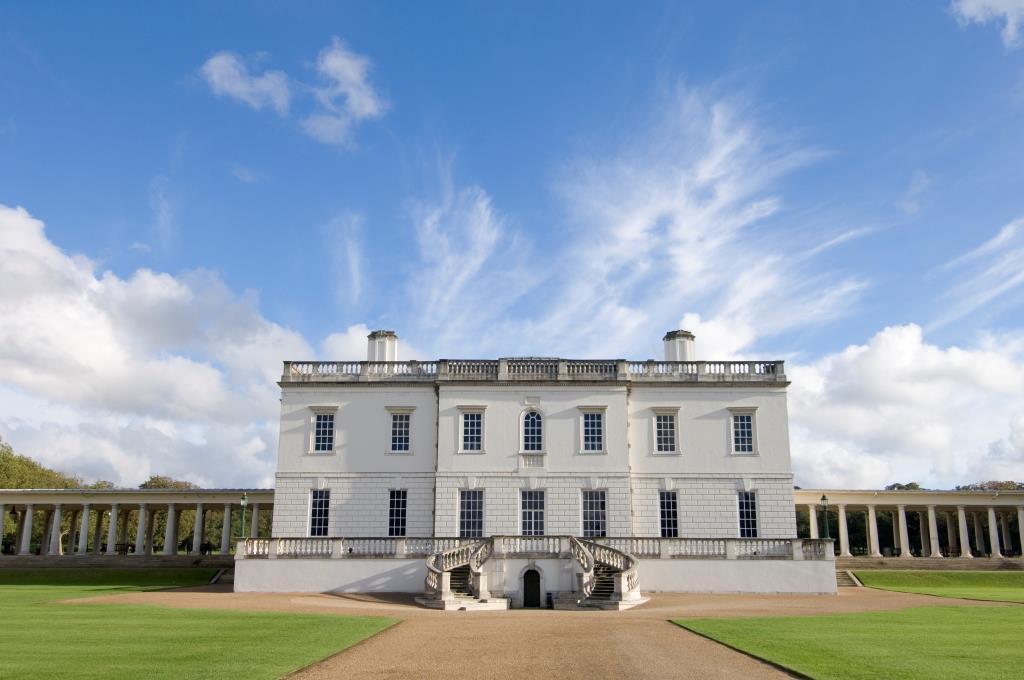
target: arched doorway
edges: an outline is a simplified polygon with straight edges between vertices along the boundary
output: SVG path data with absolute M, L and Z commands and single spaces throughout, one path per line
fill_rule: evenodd
M 527 608 L 539 608 L 541 603 L 540 586 L 540 573 L 535 569 L 529 569 L 523 573 L 523 606 Z

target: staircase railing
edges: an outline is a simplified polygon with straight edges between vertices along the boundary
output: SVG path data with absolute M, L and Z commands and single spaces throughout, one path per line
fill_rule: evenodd
M 595 578 L 594 569 L 595 563 L 593 554 L 584 543 L 575 537 L 570 537 L 570 553 L 582 570 L 581 589 L 584 600 L 592 594 L 595 584 Z
M 470 571 L 478 577 L 483 563 L 487 560 L 492 551 L 492 539 L 488 539 L 455 546 L 429 555 L 426 559 L 427 574 L 425 578 L 425 591 L 428 597 L 439 598 L 443 596 L 444 582 L 443 574 L 459 567 L 470 566 Z
M 638 570 L 639 560 L 628 553 L 618 549 L 589 540 L 572 538 L 572 549 L 573 555 L 584 569 L 584 598 L 589 597 L 593 591 L 594 583 L 594 577 L 593 572 L 594 566 L 600 564 L 611 568 L 622 574 L 622 591 L 618 594 L 625 599 L 639 596 L 639 577 Z M 577 556 L 577 544 L 581 552 L 589 553 L 590 558 L 589 581 L 589 591 L 587 587 L 588 581 L 588 571 L 581 560 Z

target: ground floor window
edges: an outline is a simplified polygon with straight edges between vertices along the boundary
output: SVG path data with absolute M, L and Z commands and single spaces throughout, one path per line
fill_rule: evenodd
M 522 518 L 522 534 L 526 536 L 544 536 L 545 495 L 544 491 L 532 490 L 523 490 L 521 494 Z
M 460 490 L 459 525 L 459 536 L 465 538 L 478 538 L 483 536 L 483 489 Z
M 389 513 L 388 536 L 393 537 L 402 537 L 406 536 L 407 505 L 407 490 L 403 489 L 394 489 L 389 491 Z
M 756 496 L 755 492 L 751 491 L 743 491 L 738 493 L 739 521 L 739 534 L 741 538 L 757 538 L 757 519 Z
M 603 537 L 607 535 L 606 518 L 606 492 L 602 490 L 584 490 L 581 495 L 582 511 L 582 528 L 584 537 Z
M 660 491 L 660 521 L 661 537 L 666 538 L 678 538 L 678 511 L 677 494 L 673 491 Z
M 328 536 L 330 494 L 330 490 L 312 490 L 311 495 L 310 524 L 310 536 L 318 537 Z

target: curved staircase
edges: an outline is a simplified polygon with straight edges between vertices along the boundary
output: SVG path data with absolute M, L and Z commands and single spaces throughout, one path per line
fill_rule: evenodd
M 508 608 L 508 600 L 503 598 L 491 598 L 486 587 L 486 576 L 482 571 L 482 566 L 490 556 L 493 548 L 492 539 L 484 539 L 431 554 L 426 559 L 425 597 L 415 599 L 418 603 L 428 607 L 449 610 L 502 610 Z

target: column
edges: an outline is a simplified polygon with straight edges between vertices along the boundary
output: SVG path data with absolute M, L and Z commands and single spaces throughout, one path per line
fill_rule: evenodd
M 972 512 L 975 537 L 975 552 L 980 556 L 986 555 L 986 550 L 980 514 L 979 512 Z
M 1024 506 L 1017 506 L 1018 529 L 1019 537 L 1022 550 L 1021 549 L 1022 554 L 1021 557 L 1024 558 Z
M 869 545 L 869 555 L 872 557 L 882 557 L 879 549 L 878 532 L 876 512 L 874 505 L 868 505 L 868 525 L 867 529 Z
M 81 521 L 79 530 L 78 543 L 78 554 L 83 556 L 87 553 L 90 513 L 90 504 L 85 504 L 82 509 Z
M 921 557 L 926 557 L 929 553 L 928 535 L 925 523 L 925 514 L 920 511 L 917 513 L 918 517 L 920 544 L 920 553 Z
M 93 545 L 93 554 L 100 554 L 102 539 L 102 530 L 105 511 L 99 508 L 96 513 L 94 528 Z
M 69 533 L 65 551 L 65 554 L 71 555 L 74 554 L 76 545 L 76 531 L 78 527 L 78 521 L 80 514 L 80 510 L 76 509 L 71 512 L 69 526 Z
M 999 539 L 997 522 L 994 508 L 990 506 L 988 509 L 989 537 L 991 545 L 991 557 L 996 558 L 1001 558 L 1002 556 L 999 544 Z
M 1009 519 L 1008 513 L 1002 512 L 999 517 L 1000 523 L 1002 542 L 1002 550 L 1003 554 L 1012 552 L 1012 540 L 1010 536 Z
M 107 536 L 106 555 L 116 555 L 117 530 L 118 512 L 118 504 L 112 504 L 109 512 L 109 516 Z
M 0 548 L 2 548 L 3 539 L 4 535 L 4 524 L 6 516 L 6 507 L 4 504 L 0 504 Z M 0 558 L 4 557 L 3 553 L 0 551 Z M 15 548 L 17 544 L 17 537 L 15 537 Z
M 25 555 L 30 554 L 31 540 L 33 527 L 34 509 L 34 505 L 28 503 L 23 513 L 23 517 L 20 540 L 20 544 L 18 550 L 18 555 Z
M 147 528 L 146 535 L 145 554 L 150 555 L 154 554 L 154 543 L 155 519 L 156 509 L 151 507 L 147 509 Z
M 846 507 L 843 503 L 837 506 L 838 510 L 838 526 L 840 546 L 840 557 L 851 557 L 849 545 L 848 528 L 846 514 Z
M 809 527 L 810 532 L 809 537 L 812 539 L 819 539 L 819 532 L 817 514 L 817 506 L 814 504 L 808 504 L 807 507 L 809 518 Z
M 892 532 L 893 536 L 894 556 L 900 555 L 901 550 L 901 545 L 899 535 L 899 520 L 897 511 L 894 509 L 891 513 Z
M 52 530 L 52 522 L 53 510 L 47 510 L 44 512 L 43 525 L 43 532 L 40 545 L 39 554 L 41 556 L 49 554 L 49 549 Z
M 934 558 L 939 558 L 943 557 L 940 547 L 938 536 L 938 528 L 935 507 L 934 505 L 928 505 L 927 508 L 929 533 L 928 533 L 931 550 L 930 556 Z
M 900 545 L 901 549 L 900 558 L 904 559 L 908 559 L 912 557 L 910 549 L 910 545 L 906 514 L 906 505 L 900 505 L 897 507 L 899 523 Z
M 147 509 L 145 504 L 140 503 L 138 507 L 138 512 L 136 533 L 135 540 L 135 556 L 141 556 L 145 554 L 145 541 L 146 531 Z
M 204 511 L 203 504 L 200 503 L 196 505 L 196 516 L 194 525 L 194 529 L 192 550 L 195 555 L 200 555 L 204 533 Z
M 120 525 L 119 532 L 119 536 L 120 536 L 126 552 L 129 541 L 128 527 L 128 523 L 131 511 L 126 509 L 124 513 L 122 513 L 119 524 Z
M 250 538 L 257 538 L 259 529 L 259 518 L 260 504 L 254 503 L 252 505 L 252 509 L 250 533 Z
M 220 551 L 221 554 L 228 554 L 230 551 L 231 514 L 231 504 L 224 504 L 223 511 L 222 529 Z
M 952 513 L 948 512 L 944 512 L 944 518 L 946 526 L 947 548 L 951 555 L 956 546 L 955 535 L 952 519 Z
M 177 526 L 177 519 L 178 519 L 176 507 L 174 503 L 170 503 L 167 507 L 167 513 L 165 531 L 163 555 L 173 555 L 177 554 L 178 531 Z
M 51 555 L 61 555 L 61 550 L 62 504 L 55 504 L 53 512 L 53 516 L 51 525 L 49 546 Z
M 957 508 L 958 524 L 961 558 L 968 559 L 973 557 L 970 548 L 969 536 L 965 510 L 964 505 L 959 505 Z

